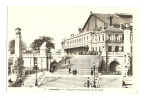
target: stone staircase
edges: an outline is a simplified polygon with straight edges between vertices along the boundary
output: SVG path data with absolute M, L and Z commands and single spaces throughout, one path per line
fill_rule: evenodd
M 90 75 L 91 73 L 91 67 L 93 67 L 93 65 L 94 61 L 97 67 L 99 63 L 97 58 L 96 55 L 90 55 L 92 56 L 88 55 L 77 55 L 79 56 L 75 56 L 70 59 L 67 60 L 66 65 L 64 61 L 60 68 L 53 74 L 62 75 L 68 75 L 69 73 L 69 68 L 71 68 L 71 73 L 72 75 L 72 70 L 75 69 L 77 70 L 77 74 L 80 75 Z M 70 63 L 68 63 L 68 60 L 70 60 Z

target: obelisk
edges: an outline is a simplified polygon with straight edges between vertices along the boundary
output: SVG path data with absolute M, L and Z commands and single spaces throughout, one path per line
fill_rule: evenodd
M 23 78 L 25 73 L 24 69 L 24 65 L 23 67 L 24 63 L 22 55 L 22 49 L 21 36 L 21 30 L 18 26 L 15 30 L 15 60 L 14 58 L 15 64 L 14 66 L 15 74 L 17 74 L 18 77 Z
M 126 74 L 123 76 L 127 76 L 127 73 L 130 68 L 131 65 L 130 64 L 131 51 L 131 47 L 130 36 L 130 27 L 129 29 L 130 25 L 129 23 L 126 23 L 126 26 L 124 30 L 124 68 L 125 70 L 123 74 Z

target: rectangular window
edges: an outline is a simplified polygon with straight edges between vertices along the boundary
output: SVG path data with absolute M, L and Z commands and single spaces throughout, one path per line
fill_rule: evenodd
M 123 49 L 124 49 L 122 45 L 122 51 L 123 53 Z
M 110 34 L 108 37 L 109 42 L 110 41 L 112 40 L 112 36 Z
M 122 34 L 122 41 L 124 41 L 124 34 Z
M 112 46 L 108 46 L 108 52 L 112 52 Z
M 100 53 L 101 49 L 99 46 L 99 51 Z
M 115 46 L 115 52 L 119 52 L 119 46 Z
M 118 41 L 118 34 L 115 34 L 115 41 Z

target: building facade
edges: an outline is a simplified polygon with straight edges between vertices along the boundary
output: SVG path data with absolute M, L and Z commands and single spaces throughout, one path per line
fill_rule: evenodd
M 130 35 L 128 38 L 130 38 L 130 43 L 131 55 L 132 53 L 133 36 L 132 25 L 132 15 L 130 14 L 122 14 L 118 13 L 114 14 L 105 14 L 91 13 L 85 24 L 81 30 L 79 27 L 79 33 L 75 35 L 73 33 L 70 38 L 64 39 L 62 42 L 62 47 L 67 55 L 81 55 L 92 54 L 94 55 L 101 54 L 101 60 L 105 61 L 103 63 L 103 64 L 101 63 L 102 66 L 101 71 L 106 70 L 111 71 L 115 71 L 115 67 L 118 65 L 123 65 L 124 55 L 124 34 L 125 24 L 128 23 L 129 23 Z M 114 66 L 112 69 L 111 66 Z
M 64 49 L 65 53 L 69 55 L 70 54 L 98 54 L 96 53 L 102 51 L 102 49 L 106 48 L 106 41 L 109 40 L 108 52 L 119 52 L 119 47 L 123 48 L 121 52 L 123 52 L 124 40 L 124 33 L 123 31 L 125 23 L 132 23 L 132 15 L 122 15 L 117 13 L 117 14 L 110 15 L 108 14 L 103 14 L 91 13 L 89 17 L 86 22 L 86 23 L 82 29 L 79 29 L 79 33 L 75 35 L 73 34 L 71 34 L 71 37 L 63 40 L 62 43 L 62 48 Z M 131 47 L 133 39 L 132 41 L 133 36 L 132 31 L 131 29 L 131 37 L 130 35 L 131 43 Z M 112 19 L 109 17 L 112 16 Z

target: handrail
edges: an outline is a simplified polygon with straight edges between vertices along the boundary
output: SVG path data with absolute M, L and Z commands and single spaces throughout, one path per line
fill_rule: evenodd
M 61 66 L 63 62 L 65 57 L 63 57 L 61 61 L 60 59 L 60 61 L 54 71 L 54 72 Z

